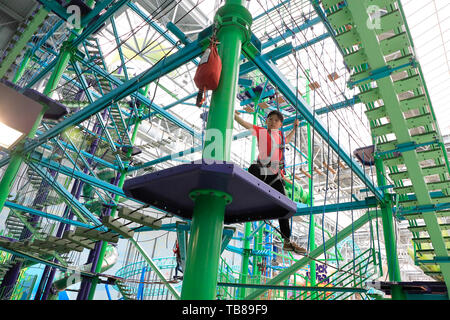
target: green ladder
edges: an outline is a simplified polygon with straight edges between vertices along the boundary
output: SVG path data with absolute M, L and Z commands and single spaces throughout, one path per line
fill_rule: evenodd
M 344 53 L 344 61 L 351 72 L 349 87 L 358 86 L 360 91 L 359 98 L 366 106 L 372 134 L 375 141 L 376 155 L 382 159 L 385 166 L 389 168 L 389 177 L 394 183 L 394 191 L 398 197 L 397 213 L 410 222 L 416 254 L 426 258 L 427 264 L 416 261 L 431 277 L 444 282 L 450 289 L 450 266 L 448 262 L 448 250 L 450 242 L 447 235 L 448 225 L 440 222 L 440 218 L 450 215 L 449 211 L 439 209 L 450 202 L 450 193 L 449 166 L 446 152 L 419 63 L 415 58 L 413 44 L 400 1 L 394 0 L 323 0 L 322 4 L 329 22 L 336 34 L 334 38 Z M 375 5 L 380 9 L 378 17 L 368 17 Z M 430 271 L 429 260 L 434 262 L 435 267 Z

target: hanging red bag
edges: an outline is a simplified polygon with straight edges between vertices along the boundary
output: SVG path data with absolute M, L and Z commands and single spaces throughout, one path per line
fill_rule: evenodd
M 209 46 L 204 52 L 200 61 L 194 77 L 194 81 L 199 90 L 197 97 L 197 106 L 201 107 L 205 100 L 205 90 L 214 90 L 218 88 L 222 67 L 222 63 L 219 55 L 217 49 L 217 43 L 214 37 L 213 37 Z

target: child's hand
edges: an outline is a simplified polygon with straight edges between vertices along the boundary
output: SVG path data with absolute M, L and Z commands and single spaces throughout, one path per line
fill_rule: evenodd
M 293 128 L 298 128 L 299 124 L 299 120 L 297 118 L 294 122 L 293 126 L 295 127 Z

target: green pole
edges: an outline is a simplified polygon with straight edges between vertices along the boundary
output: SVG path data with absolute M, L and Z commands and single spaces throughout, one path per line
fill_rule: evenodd
M 249 268 L 250 248 L 250 241 L 248 238 L 251 233 L 251 223 L 246 221 L 244 230 L 243 253 L 240 282 L 243 284 L 247 283 L 248 272 Z M 252 163 L 256 158 L 256 137 L 252 136 L 251 156 L 250 163 Z M 239 294 L 240 299 L 244 299 L 246 292 L 246 287 L 241 287 L 240 290 L 240 296 Z M 257 121 L 257 115 L 256 110 L 253 115 L 253 124 L 255 125 Z
M 260 256 L 256 256 L 255 259 L 254 268 L 255 272 L 254 273 L 257 279 L 261 280 L 261 275 L 262 275 L 260 266 L 259 265 L 261 261 L 262 263 L 262 257 Z M 257 233 L 256 240 L 256 250 L 262 250 L 262 245 L 264 233 L 264 229 L 262 228 L 261 227 Z
M 31 50 L 28 50 L 25 55 L 12 81 L 13 83 L 17 83 L 19 79 L 23 76 L 28 65 L 31 60 L 32 55 Z
M 247 279 L 249 266 L 250 251 L 250 242 L 248 239 L 251 233 L 251 223 L 247 222 L 245 224 L 244 238 L 243 245 L 243 256 L 242 261 L 241 274 L 240 283 L 245 284 L 247 283 Z M 243 286 L 240 290 L 240 296 L 239 294 L 240 299 L 244 299 L 245 295 L 246 295 L 246 291 L 244 287 Z
M 392 200 L 385 196 L 386 200 L 385 203 L 380 203 L 382 215 L 383 234 L 384 236 L 385 246 L 388 268 L 389 279 L 393 282 L 400 282 L 401 280 L 400 270 L 397 252 L 397 248 L 395 239 L 394 224 L 392 209 Z M 381 158 L 376 158 L 375 163 L 378 185 L 380 187 L 386 186 L 385 171 L 385 167 Z M 395 286 L 392 289 L 392 298 L 395 300 L 403 300 L 405 297 L 401 287 Z
M 308 172 L 310 176 L 308 183 L 309 204 L 312 208 L 313 204 L 314 194 L 313 185 L 313 179 L 312 179 L 314 171 L 313 160 L 313 148 L 311 134 L 311 127 L 310 123 L 307 123 L 308 152 Z M 309 227 L 309 250 L 310 252 L 316 249 L 315 238 L 315 224 L 314 215 L 312 215 Z M 310 286 L 316 286 L 316 262 L 312 259 L 309 265 L 310 265 Z M 306 100 L 309 105 L 310 103 L 310 99 L 309 74 L 309 70 L 306 70 Z M 311 297 L 313 299 L 317 299 L 317 293 L 313 293 Z
M 242 4 L 243 0 L 227 0 L 224 6 L 217 11 L 215 18 L 218 27 L 217 36 L 220 43 L 219 52 L 222 62 L 222 69 L 219 86 L 212 94 L 211 103 L 206 130 L 206 138 L 203 153 L 204 158 L 220 161 L 228 161 L 230 156 L 231 136 L 233 125 L 234 104 L 238 77 L 239 63 L 242 44 L 250 39 L 248 29 L 252 22 L 251 14 Z M 226 194 L 213 190 L 195 190 L 190 194 L 194 201 L 194 208 L 185 270 L 182 289 L 181 299 L 186 300 L 192 299 L 197 300 L 213 300 L 216 296 L 216 290 L 225 207 L 231 199 Z
M 12 64 L 14 63 L 33 35 L 43 23 L 47 17 L 49 12 L 45 9 L 42 6 L 27 25 L 25 29 L 20 36 L 19 40 L 14 44 L 14 46 L 4 59 L 0 66 L 0 79 L 4 77 L 7 73 Z
M 12 185 L 22 162 L 22 155 L 16 151 L 12 156 L 9 164 L 0 183 L 0 213 L 3 208 L 10 191 Z M 54 70 L 44 90 L 43 94 L 49 96 L 57 86 L 57 85 L 69 62 L 71 55 L 71 50 L 67 44 L 77 36 L 73 33 L 69 38 L 68 42 L 64 45 L 58 58 L 58 60 Z M 46 107 L 44 106 L 41 112 L 38 116 L 33 127 L 27 135 L 28 138 L 34 138 L 36 132 L 46 111 Z M 39 12 L 39 16 L 44 16 L 45 17 L 48 12 L 42 8 Z M 95 0 L 89 0 L 87 3 L 88 6 L 92 6 Z M 78 33 L 82 30 L 76 30 L 75 33 Z

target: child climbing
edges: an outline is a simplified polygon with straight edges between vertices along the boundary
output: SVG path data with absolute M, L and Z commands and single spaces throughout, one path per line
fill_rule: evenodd
M 174 279 L 180 279 L 180 281 L 183 277 L 182 276 L 178 276 L 178 271 L 182 272 L 183 274 L 183 271 L 181 267 L 181 258 L 180 251 L 179 247 L 178 240 L 176 240 L 173 250 L 173 251 L 176 256 L 176 265 Z
M 285 138 L 281 130 L 284 118 L 281 112 L 274 110 L 268 114 L 266 121 L 267 129 L 252 124 L 242 119 L 236 110 L 234 118 L 240 125 L 249 130 L 252 130 L 252 134 L 256 136 L 259 153 L 256 163 L 251 164 L 248 171 L 250 173 L 272 187 L 276 190 L 285 195 L 284 184 L 284 150 L 285 144 L 291 141 L 299 124 L 298 120 L 294 120 L 294 128 Z M 280 232 L 284 241 L 283 250 L 288 251 L 293 251 L 299 254 L 303 254 L 307 251 L 290 240 L 291 235 L 290 220 L 288 219 L 279 219 Z

